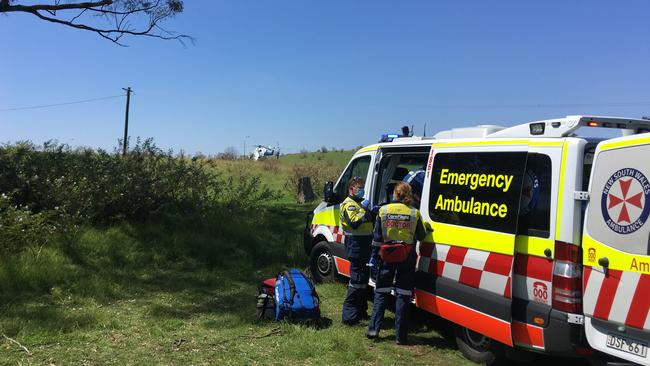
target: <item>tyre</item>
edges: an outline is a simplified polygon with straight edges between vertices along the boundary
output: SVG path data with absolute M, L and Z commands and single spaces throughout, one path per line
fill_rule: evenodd
M 455 325 L 455 337 L 457 345 L 462 354 L 468 359 L 474 362 L 486 365 L 494 365 L 503 359 L 504 355 L 503 347 L 497 342 L 483 335 L 466 328 L 459 325 Z
M 318 283 L 332 281 L 335 277 L 336 272 L 335 268 L 334 259 L 330 251 L 328 242 L 322 241 L 316 244 L 312 249 L 310 256 L 310 267 L 314 281 Z

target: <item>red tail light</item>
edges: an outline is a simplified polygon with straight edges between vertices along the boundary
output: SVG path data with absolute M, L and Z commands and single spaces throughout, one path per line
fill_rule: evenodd
M 558 310 L 571 313 L 582 313 L 582 268 L 581 261 L 582 257 L 581 248 L 572 244 L 556 241 L 555 244 L 555 259 L 553 275 L 553 288 L 552 307 Z

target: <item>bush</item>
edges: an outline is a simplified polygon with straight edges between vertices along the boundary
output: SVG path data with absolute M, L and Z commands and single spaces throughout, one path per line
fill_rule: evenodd
M 280 198 L 282 193 L 272 190 L 263 184 L 260 176 L 253 175 L 246 170 L 245 167 L 240 166 L 230 171 L 227 178 L 221 182 L 221 191 L 218 197 L 219 203 L 219 209 L 223 208 L 230 211 L 230 215 L 241 213 L 257 208 L 260 203 Z
M 11 203 L 6 195 L 2 194 L 0 197 L 0 257 L 7 257 L 18 253 L 27 248 L 33 251 L 38 251 L 52 240 L 57 229 L 64 230 L 63 220 L 57 220 L 57 216 L 53 213 L 49 212 L 32 213 L 26 206 L 16 206 Z
M 204 169 L 202 160 L 190 160 L 173 156 L 171 151 L 165 152 L 157 148 L 150 139 L 143 142 L 138 140 L 136 146 L 124 157 L 101 150 L 95 151 L 88 149 L 72 150 L 65 145 L 46 143 L 40 151 L 30 143 L 22 143 L 0 149 L 0 164 L 4 173 L 0 178 L 0 191 L 5 193 L 12 204 L 18 207 L 27 207 L 32 213 L 55 212 L 67 216 L 79 223 L 108 223 L 120 220 L 144 221 L 150 216 L 168 209 L 179 210 L 190 216 L 198 216 L 205 204 L 218 194 L 218 177 L 213 170 Z
M 18 252 L 27 247 L 42 247 L 61 234 L 67 234 L 84 225 L 108 225 L 119 222 L 137 223 L 171 214 L 181 217 L 189 222 L 196 222 L 214 212 L 223 209 L 239 212 L 248 210 L 258 202 L 277 198 L 278 194 L 262 184 L 261 179 L 241 169 L 224 179 L 205 159 L 188 159 L 184 155 L 174 156 L 172 151 L 161 151 L 150 139 L 142 141 L 138 140 L 135 146 L 125 157 L 117 151 L 112 154 L 102 150 L 80 149 L 72 150 L 66 145 L 46 142 L 41 149 L 28 142 L 2 146 L 0 150 L 0 195 L 0 254 Z
M 238 157 L 238 153 L 236 149 L 231 146 L 226 148 L 223 152 L 217 155 L 218 159 L 229 160 L 236 160 Z

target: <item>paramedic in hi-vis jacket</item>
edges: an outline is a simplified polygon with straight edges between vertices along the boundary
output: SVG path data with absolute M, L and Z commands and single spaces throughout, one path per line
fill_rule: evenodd
M 355 176 L 348 182 L 347 189 L 348 195 L 340 206 L 341 224 L 345 233 L 345 247 L 347 256 L 350 262 L 350 276 L 349 287 L 343 305 L 342 318 L 343 324 L 354 325 L 364 318 L 367 319 L 368 281 L 368 271 L 367 264 L 370 257 L 373 225 L 372 219 L 367 200 L 363 201 L 364 193 L 364 179 Z
M 420 212 L 411 206 L 413 200 L 410 186 L 406 183 L 400 182 L 395 186 L 393 194 L 393 203 L 384 206 L 380 209 L 374 229 L 374 235 L 372 243 L 372 254 L 369 266 L 379 266 L 375 291 L 374 304 L 367 334 L 368 338 L 373 339 L 378 337 L 388 298 L 394 287 L 396 298 L 395 318 L 396 336 L 397 344 L 407 344 L 408 328 L 407 311 L 415 281 L 416 249 L 416 240 L 423 240 L 426 234 Z

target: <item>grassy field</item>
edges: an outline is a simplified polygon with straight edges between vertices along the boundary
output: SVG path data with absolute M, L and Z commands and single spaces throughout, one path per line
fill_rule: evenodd
M 192 364 L 355 364 L 466 364 L 452 343 L 437 332 L 447 328 L 438 324 L 421 325 L 413 332 L 413 346 L 399 347 L 393 343 L 394 332 L 390 328 L 382 333 L 383 341 L 376 343 L 365 339 L 365 326 L 351 327 L 343 326 L 340 321 L 341 302 L 347 287 L 341 283 L 322 284 L 318 288 L 322 301 L 322 310 L 326 323 L 320 330 L 312 326 L 259 321 L 255 317 L 256 284 L 287 266 L 307 267 L 300 239 L 304 215 L 313 205 L 283 204 L 264 208 L 260 238 L 247 238 L 254 244 L 234 243 L 229 247 L 217 233 L 198 234 L 154 224 L 142 227 L 126 225 L 101 229 L 89 229 L 74 245 L 83 258 L 65 264 L 66 274 L 47 270 L 56 262 L 67 260 L 43 254 L 38 263 L 28 263 L 34 276 L 49 276 L 55 279 L 52 288 L 27 290 L 21 298 L 5 299 L 0 309 L 0 332 L 24 346 L 29 352 L 4 337 L 0 342 L 0 364 L 21 365 Z M 214 246 L 234 252 L 224 256 L 227 260 L 211 267 L 180 258 L 177 266 L 157 266 L 155 256 L 143 249 L 166 245 L 178 240 L 206 241 L 203 235 L 214 236 Z M 260 243 L 266 247 L 263 253 L 251 252 L 245 248 L 256 248 Z M 391 324 L 393 314 L 387 313 L 387 325 Z M 238 232 L 237 237 L 245 238 L 244 234 Z
M 402 364 L 431 364 L 448 365 L 467 364 L 448 341 L 429 328 L 421 327 L 411 337 L 416 345 L 405 347 L 394 346 L 391 329 L 384 332 L 385 340 L 377 343 L 364 339 L 365 327 L 346 328 L 339 321 L 340 305 L 345 289 L 342 284 L 328 284 L 318 287 L 323 299 L 322 312 L 332 324 L 321 329 L 303 325 L 256 321 L 254 315 L 254 287 L 250 275 L 226 270 L 186 270 L 143 271 L 111 284 L 119 287 L 120 297 L 103 300 L 80 296 L 55 296 L 4 308 L 1 325 L 4 331 L 28 348 L 30 355 L 11 342 L 4 342 L 0 348 L 4 364 L 60 365 L 75 364 L 91 365 L 160 364 Z M 390 313 L 386 322 L 392 321 Z
M 286 193 L 278 202 L 285 203 L 295 202 L 295 195 L 287 186 L 287 178 L 298 175 L 315 176 L 324 176 L 334 179 L 340 174 L 355 151 L 331 151 L 326 153 L 318 152 L 312 152 L 284 155 L 277 159 L 273 158 L 262 161 L 242 160 L 235 161 L 221 160 L 213 160 L 213 166 L 217 169 L 224 168 L 232 174 L 242 170 L 260 176 L 263 183 L 274 189 Z M 323 181 L 317 179 L 312 183 L 315 194 L 321 194 Z

